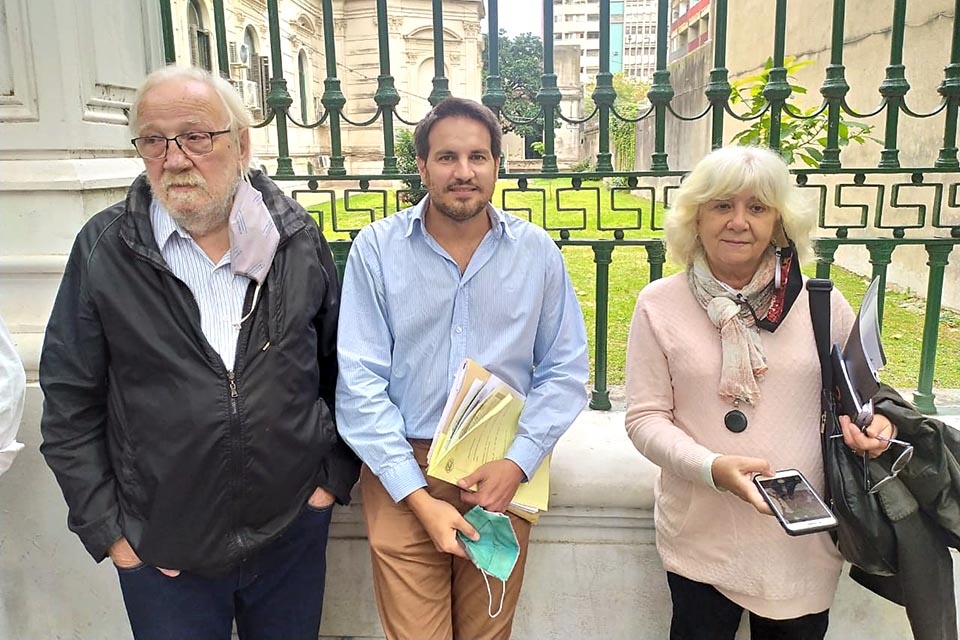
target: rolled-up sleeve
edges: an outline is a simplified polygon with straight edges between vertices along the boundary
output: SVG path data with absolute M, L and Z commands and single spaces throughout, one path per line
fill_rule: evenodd
M 9 469 L 16 455 L 24 446 L 15 439 L 22 418 L 25 392 L 25 374 L 23 366 L 13 343 L 11 335 L 2 319 L 0 319 L 0 476 Z

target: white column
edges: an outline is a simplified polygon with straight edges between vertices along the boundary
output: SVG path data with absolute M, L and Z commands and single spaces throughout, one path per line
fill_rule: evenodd
M 93 214 L 123 197 L 126 189 L 143 167 L 130 145 L 125 111 L 137 86 L 149 71 L 163 64 L 159 4 L 154 0 L 86 0 L 80 3 L 63 0 L 0 0 L 0 312 L 10 327 L 30 377 L 35 378 L 42 334 L 72 241 L 81 225 Z

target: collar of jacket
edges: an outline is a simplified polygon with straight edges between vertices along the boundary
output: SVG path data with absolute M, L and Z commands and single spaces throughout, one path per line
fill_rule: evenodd
M 136 178 L 128 191 L 125 203 L 125 211 L 120 224 L 119 235 L 132 250 L 146 259 L 159 266 L 166 268 L 153 234 L 149 211 L 153 196 L 145 172 Z M 265 204 L 277 227 L 280 234 L 279 249 L 292 236 L 304 228 L 305 218 L 294 202 L 285 196 L 278 186 L 260 170 L 251 169 L 249 175 L 252 186 L 261 192 Z

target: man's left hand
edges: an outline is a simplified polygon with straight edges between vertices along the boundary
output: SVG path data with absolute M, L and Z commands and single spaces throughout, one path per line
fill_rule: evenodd
M 502 459 L 483 464 L 475 471 L 462 479 L 457 483 L 461 490 L 461 499 L 464 503 L 482 506 L 489 511 L 502 512 L 506 509 L 516 493 L 521 482 L 524 478 L 524 473 L 516 463 L 508 459 Z M 467 489 L 477 484 L 477 491 L 471 491 Z
M 308 504 L 311 508 L 318 509 L 322 509 L 332 505 L 335 501 L 335 496 L 324 489 L 320 487 L 317 487 L 308 500 Z

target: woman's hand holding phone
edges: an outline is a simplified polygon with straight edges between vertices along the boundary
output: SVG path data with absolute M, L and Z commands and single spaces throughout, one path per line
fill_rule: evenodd
M 731 493 L 754 507 L 759 513 L 767 515 L 775 515 L 753 481 L 754 476 L 759 475 L 773 477 L 774 473 L 768 461 L 759 458 L 731 455 L 722 455 L 714 460 L 711 468 L 711 472 L 716 486 Z
M 824 501 L 816 492 L 800 471 L 792 468 L 775 472 L 772 476 L 754 476 L 753 482 L 761 496 L 770 507 L 774 515 L 789 535 L 795 536 L 828 530 L 837 526 L 837 520 Z

